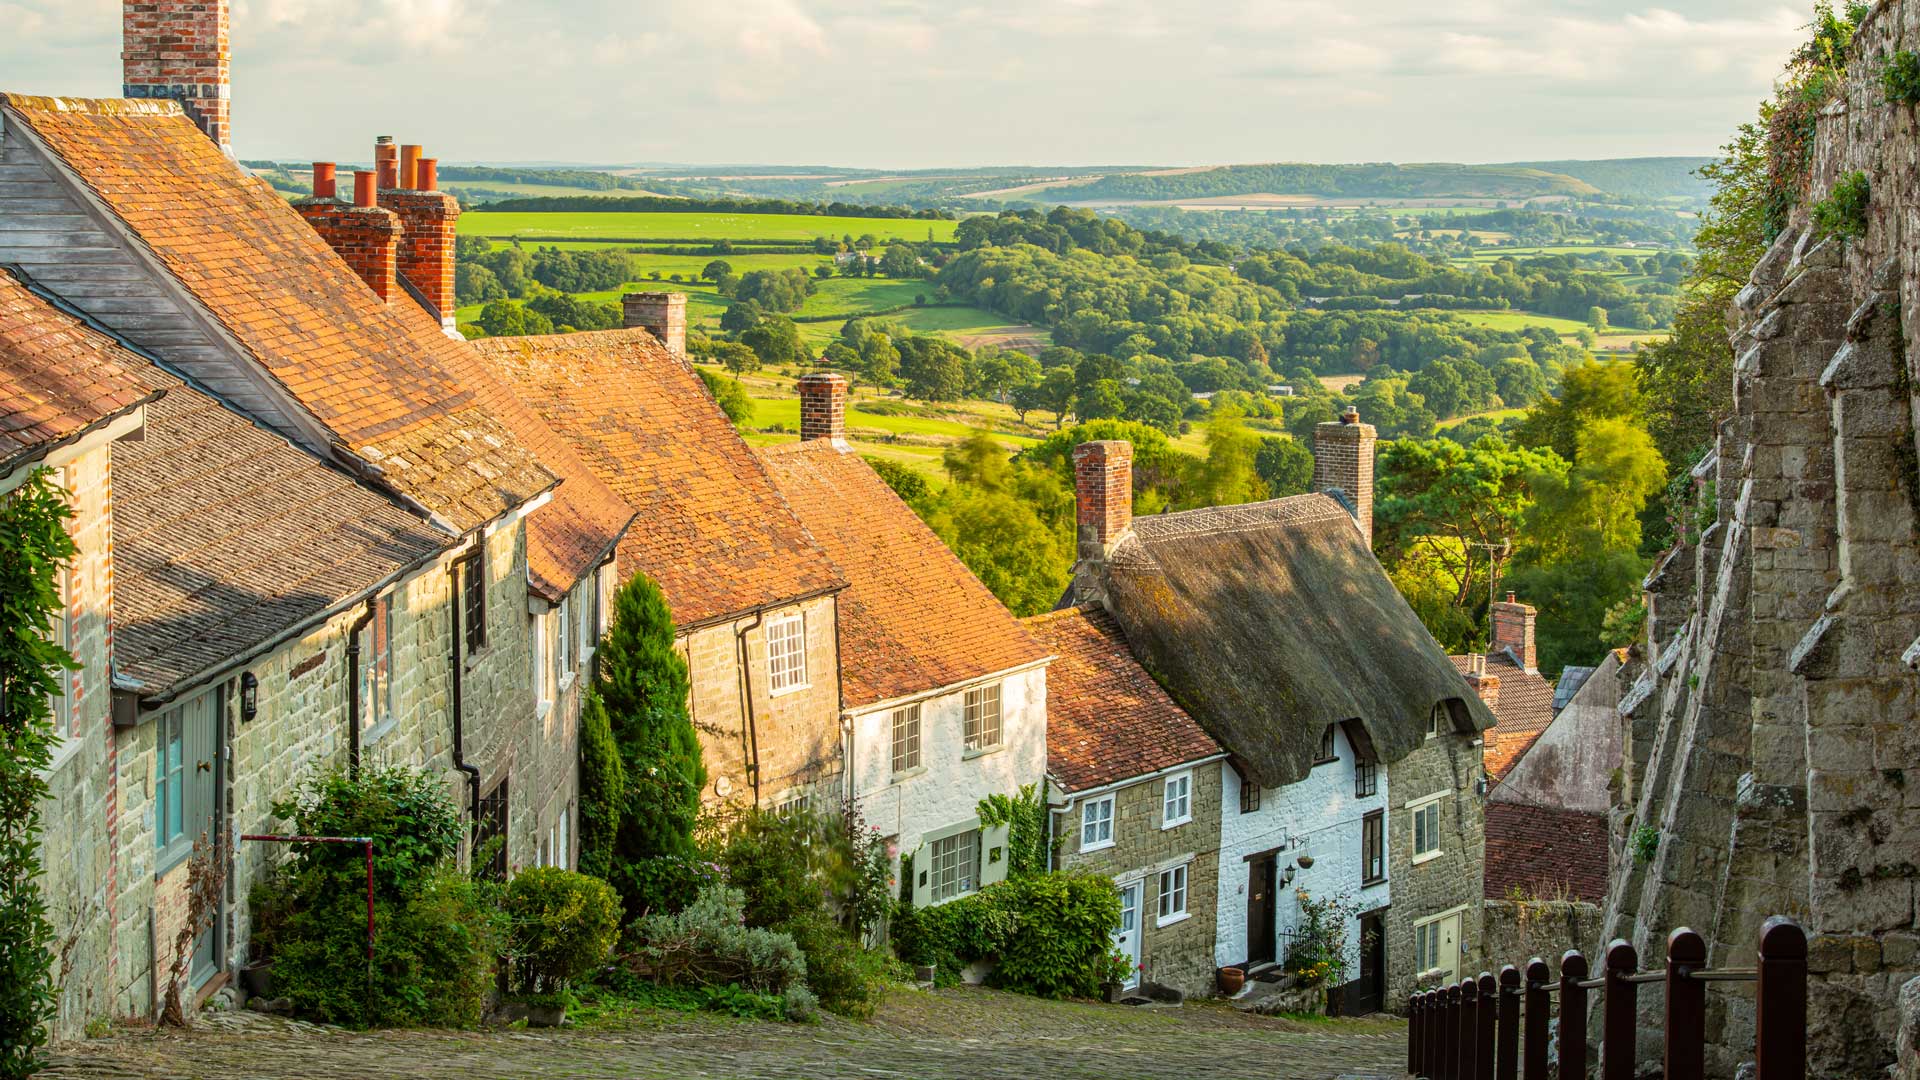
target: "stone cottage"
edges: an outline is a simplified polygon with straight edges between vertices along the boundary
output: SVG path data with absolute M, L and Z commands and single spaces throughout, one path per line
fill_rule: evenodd
M 1219 894 L 1222 750 L 1133 657 L 1118 623 L 1102 608 L 1072 607 L 1025 620 L 1027 627 L 1052 655 L 1046 765 L 1052 782 L 1052 826 L 1059 868 L 1088 870 L 1112 877 L 1121 892 L 1121 920 L 1114 934 L 1115 946 L 1132 963 L 1131 989 L 1143 979 L 1191 994 L 1210 993 L 1215 985 L 1216 906 Z
M 1324 493 L 1133 519 L 1130 446 L 1123 442 L 1089 443 L 1075 449 L 1080 551 L 1070 602 L 1100 606 L 1112 615 L 1135 654 L 1229 757 L 1219 769 L 1223 819 L 1214 957 L 1218 966 L 1284 962 L 1287 939 L 1302 919 L 1299 894 L 1349 903 L 1346 1005 L 1363 1010 L 1400 1000 L 1419 977 L 1465 970 L 1476 959 L 1482 830 L 1478 734 L 1493 721 L 1388 579 L 1369 549 L 1372 430 L 1351 414 L 1322 428 L 1316 475 Z
M 887 837 L 900 866 L 911 867 L 909 894 L 917 905 L 940 903 L 1003 879 L 1008 872 L 1006 823 L 983 824 L 978 812 L 980 800 L 1032 787 L 1038 799 L 1047 766 L 1048 652 L 845 440 L 846 379 L 830 372 L 801 377 L 801 442 L 759 450 L 776 485 L 808 531 L 849 582 L 837 601 L 845 792 L 863 822 Z
M 684 294 L 633 294 L 625 305 L 631 328 L 612 331 L 491 339 L 474 343 L 491 370 L 545 419 L 597 476 L 628 504 L 645 508 L 618 547 L 618 565 L 623 578 L 643 572 L 659 584 L 670 608 L 692 680 L 690 708 L 709 774 L 708 800 L 774 807 L 815 798 L 836 806 L 841 792 L 842 701 L 838 599 L 848 580 L 804 527 L 759 456 L 741 439 L 687 360 L 653 332 L 684 325 Z

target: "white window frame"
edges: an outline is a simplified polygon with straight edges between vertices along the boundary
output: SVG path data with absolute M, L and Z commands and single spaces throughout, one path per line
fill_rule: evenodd
M 74 703 L 73 684 L 77 673 L 63 668 L 54 671 L 60 690 L 49 697 L 54 730 L 62 743 L 79 738 L 77 710 Z M 60 568 L 57 578 L 59 610 L 51 621 L 55 644 L 72 655 L 74 651 L 74 630 L 73 605 L 75 568 L 70 565 Z M 62 487 L 64 487 L 65 470 L 60 470 Z
M 533 616 L 533 665 L 533 689 L 538 717 L 545 718 L 554 704 L 548 692 L 548 646 L 547 612 Z
M 1161 870 L 1157 876 L 1158 886 L 1156 928 L 1172 925 L 1191 917 L 1188 907 L 1191 863 L 1182 863 Z
M 963 700 L 963 752 L 970 754 L 987 753 L 1004 745 L 1005 729 L 1003 683 L 994 682 L 966 690 Z
M 1417 976 L 1441 969 L 1438 956 L 1439 946 L 1439 936 L 1437 932 L 1443 916 L 1414 923 L 1414 944 L 1415 970 Z
M 1086 800 L 1082 803 L 1080 842 L 1080 852 L 1085 853 L 1115 846 L 1115 795 L 1110 794 Z
M 771 697 L 808 689 L 807 626 L 804 612 L 793 612 L 768 619 L 764 633 L 769 691 Z
M 1441 716 L 1445 707 L 1443 702 L 1434 705 L 1429 714 L 1425 735 L 1429 739 L 1436 738 L 1441 732 Z
M 394 619 L 396 608 L 394 591 L 388 591 L 375 599 L 374 616 L 363 630 L 365 642 L 361 652 L 360 692 L 362 714 L 359 718 L 363 743 L 370 744 L 392 730 L 397 723 L 392 684 L 396 666 L 394 656 Z
M 1408 837 L 1411 853 L 1411 863 L 1417 865 L 1439 857 L 1445 853 L 1439 842 L 1441 801 L 1450 793 L 1443 791 L 1417 800 L 1413 800 L 1406 804 L 1409 820 Z M 1433 843 L 1424 849 L 1420 846 L 1423 833 Z M 1422 823 L 1430 813 L 1431 823 L 1423 827 Z
M 1172 828 L 1192 821 L 1192 771 L 1169 774 L 1163 781 L 1162 800 L 1162 829 Z
M 555 682 L 556 694 L 565 692 L 571 685 L 574 666 L 572 612 L 569 596 L 563 595 L 559 601 L 556 614 L 555 641 Z
M 926 854 L 929 873 L 929 893 L 932 903 L 942 903 L 979 891 L 982 870 L 982 830 L 976 827 L 928 841 Z M 947 845 L 948 864 L 942 866 L 942 845 Z M 943 871 L 951 872 L 951 878 L 943 885 Z M 947 886 L 953 890 L 943 894 L 941 890 Z M 965 863 L 970 858 L 970 869 Z
M 558 823 L 558 844 L 555 855 L 555 864 L 562 869 L 572 869 L 571 860 L 569 829 L 571 811 L 572 807 L 568 805 L 562 807 Z
M 889 758 L 892 776 L 896 779 L 917 774 L 923 770 L 923 711 L 919 702 L 892 709 L 889 714 Z

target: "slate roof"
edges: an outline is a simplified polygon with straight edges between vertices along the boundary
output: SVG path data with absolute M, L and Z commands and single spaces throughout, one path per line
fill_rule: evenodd
M 473 345 L 494 371 L 567 442 L 594 473 L 639 514 L 618 547 L 620 574 L 645 573 L 661 585 L 677 625 L 683 629 L 759 607 L 841 589 L 847 582 L 797 518 L 759 458 L 738 435 L 690 365 L 669 353 L 647 330 L 635 329 L 481 340 Z
M 1096 606 L 1069 608 L 1023 620 L 1027 628 L 1055 657 L 1048 668 L 1048 772 L 1069 792 L 1083 791 L 1219 755 L 1222 749 L 1166 692 L 1136 660 L 1117 621 Z
M 1597 671 L 1597 667 L 1569 665 L 1563 668 L 1554 688 L 1552 707 L 1556 713 L 1570 703 L 1591 676 Z
M 1310 494 L 1250 504 L 1138 518 L 1101 568 L 1111 606 L 1136 655 L 1170 693 L 1264 787 L 1279 787 L 1308 775 L 1325 726 L 1357 718 L 1383 761 L 1396 761 L 1421 744 L 1432 708 L 1448 701 L 1459 730 L 1482 730 L 1494 721 L 1374 559 L 1343 502 L 1328 494 Z
M 352 452 L 378 465 L 386 482 L 464 531 L 494 519 L 550 488 L 555 479 L 501 417 L 514 403 L 497 381 L 479 377 L 466 345 L 452 340 L 413 302 L 383 303 L 275 191 L 230 160 L 171 102 L 39 98 L 6 93 L 0 102 L 51 151 L 201 305 L 253 361 Z
M 1496 900 L 1508 900 L 1516 889 L 1529 896 L 1557 900 L 1563 892 L 1570 898 L 1599 904 L 1606 895 L 1608 871 L 1608 839 L 1606 814 L 1491 800 L 1485 805 L 1485 897 Z
M 119 346 L 114 340 L 47 304 L 9 273 L 0 270 L 0 475 L 18 463 L 41 457 L 55 447 L 152 399 L 156 393 L 136 376 L 145 361 Z
M 1047 651 L 862 458 L 822 439 L 760 449 L 775 482 L 802 523 L 849 582 L 838 602 L 843 705 L 852 709 L 925 692 L 1045 660 Z
M 1532 746 L 1551 723 L 1555 712 L 1555 686 L 1539 674 L 1527 672 L 1505 652 L 1487 654 L 1486 671 L 1501 681 L 1493 710 L 1497 724 L 1483 733 L 1483 764 L 1488 775 L 1497 781 L 1505 778 L 1525 751 Z M 1448 657 L 1463 677 L 1470 670 L 1473 655 L 1455 655 Z

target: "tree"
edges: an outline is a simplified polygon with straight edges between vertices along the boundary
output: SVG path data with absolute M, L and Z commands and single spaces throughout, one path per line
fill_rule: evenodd
M 876 331 L 865 335 L 859 346 L 860 360 L 859 369 L 869 382 L 877 386 L 892 387 L 898 383 L 901 354 L 888 334 Z
M 1191 505 L 1196 506 L 1232 505 L 1261 500 L 1267 497 L 1267 488 L 1255 468 L 1255 461 L 1261 446 L 1261 438 L 1247 429 L 1240 414 L 1230 409 L 1217 410 L 1208 422 L 1205 436 L 1208 453 L 1196 478 Z
M 1601 363 L 1590 361 L 1564 371 L 1558 396 L 1540 402 L 1533 407 L 1520 425 L 1517 438 L 1522 445 L 1548 448 L 1569 461 L 1577 460 L 1578 434 L 1595 421 L 1603 419 L 1638 419 L 1642 414 L 1643 402 L 1634 365 L 1620 363 Z
M 1464 609 L 1476 606 L 1488 575 L 1498 578 L 1512 546 L 1520 541 L 1524 519 L 1534 503 L 1536 485 L 1564 477 L 1568 464 L 1550 451 L 1513 446 L 1490 436 L 1467 448 L 1448 440 L 1395 440 L 1381 452 L 1375 506 L 1375 549 L 1396 560 L 1419 548 L 1453 579 L 1453 606 Z
M 716 259 L 706 264 L 701 271 L 701 277 L 706 280 L 717 283 L 724 277 L 731 275 L 733 271 L 731 264 L 724 260 Z
M 1275 498 L 1307 493 L 1310 489 L 1314 464 L 1313 454 L 1291 437 L 1270 436 L 1261 439 L 1254 460 L 1254 469 L 1268 489 L 1270 496 Z
M 1587 325 L 1596 333 L 1605 333 L 1609 328 L 1609 317 L 1606 309 L 1597 305 L 1589 308 L 1586 317 Z
M 761 359 L 753 349 L 739 342 L 718 341 L 712 345 L 713 356 L 736 377 L 744 373 L 758 370 L 761 366 Z
M 921 258 L 917 250 L 910 244 L 896 242 L 889 246 L 881 258 L 879 268 L 882 273 L 889 277 L 899 279 L 919 277 L 923 272 Z
M 911 336 L 896 343 L 901 358 L 900 373 L 905 380 L 908 396 L 929 402 L 958 400 L 964 394 L 966 375 L 966 354 L 958 347 L 944 340 L 927 336 Z
M 720 326 L 723 331 L 736 334 L 744 333 L 758 323 L 764 314 L 762 308 L 753 300 L 735 300 L 721 315 Z
M 781 315 L 765 316 L 751 328 L 740 334 L 739 343 L 751 349 L 763 364 L 776 366 L 795 363 L 806 358 L 805 348 L 799 337 L 797 326 L 790 318 Z
M 614 594 L 612 618 L 593 687 L 605 709 L 626 779 L 609 880 L 620 891 L 630 917 L 685 903 L 689 861 L 695 854 L 694 831 L 707 778 L 698 738 L 686 708 L 690 686 L 686 661 L 675 647 L 673 621 L 663 594 L 652 580 L 638 573 Z
M 606 880 L 612 874 L 615 849 L 625 798 L 625 771 L 604 704 L 594 688 L 589 687 L 583 703 L 580 720 L 579 773 L 579 868 L 581 872 Z
M 930 517 L 929 525 L 1000 601 L 1017 615 L 1026 616 L 1050 610 L 1066 588 L 1072 558 L 1071 545 L 1041 520 L 1031 503 L 1008 491 L 988 491 L 960 483 L 947 488 Z
M 1048 370 L 1039 385 L 1036 406 L 1055 413 L 1055 430 L 1060 428 L 1067 413 L 1073 408 L 1076 391 L 1076 384 L 1073 369 L 1065 367 L 1056 367 Z
M 703 382 L 731 423 L 739 427 L 751 421 L 754 415 L 754 406 L 739 378 L 725 378 L 704 368 L 695 368 Z M 731 350 L 737 350 L 752 355 L 751 351 L 735 343 L 721 343 Z

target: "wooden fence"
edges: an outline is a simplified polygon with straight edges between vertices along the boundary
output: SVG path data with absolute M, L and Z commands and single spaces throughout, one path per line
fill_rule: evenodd
M 1602 1080 L 1632 1080 L 1636 1073 L 1637 999 L 1639 985 L 1659 982 L 1664 987 L 1664 1080 L 1702 1080 L 1704 1075 L 1706 984 L 1712 981 L 1750 981 L 1756 983 L 1756 1080 L 1806 1080 L 1807 941 L 1803 929 L 1780 915 L 1768 919 L 1759 934 L 1757 967 L 1749 969 L 1708 969 L 1706 941 L 1692 929 L 1678 928 L 1668 938 L 1665 968 L 1640 972 L 1637 951 L 1619 939 L 1607 946 L 1603 973 L 1591 978 L 1587 958 L 1576 950 L 1564 954 L 1556 982 L 1543 958 L 1530 959 L 1524 972 L 1509 964 L 1500 971 L 1410 996 L 1408 1072 L 1433 1080 L 1588 1080 L 1588 992 L 1601 991 Z M 1549 1042 L 1553 1032 L 1557 997 L 1558 1073 L 1549 1074 Z

